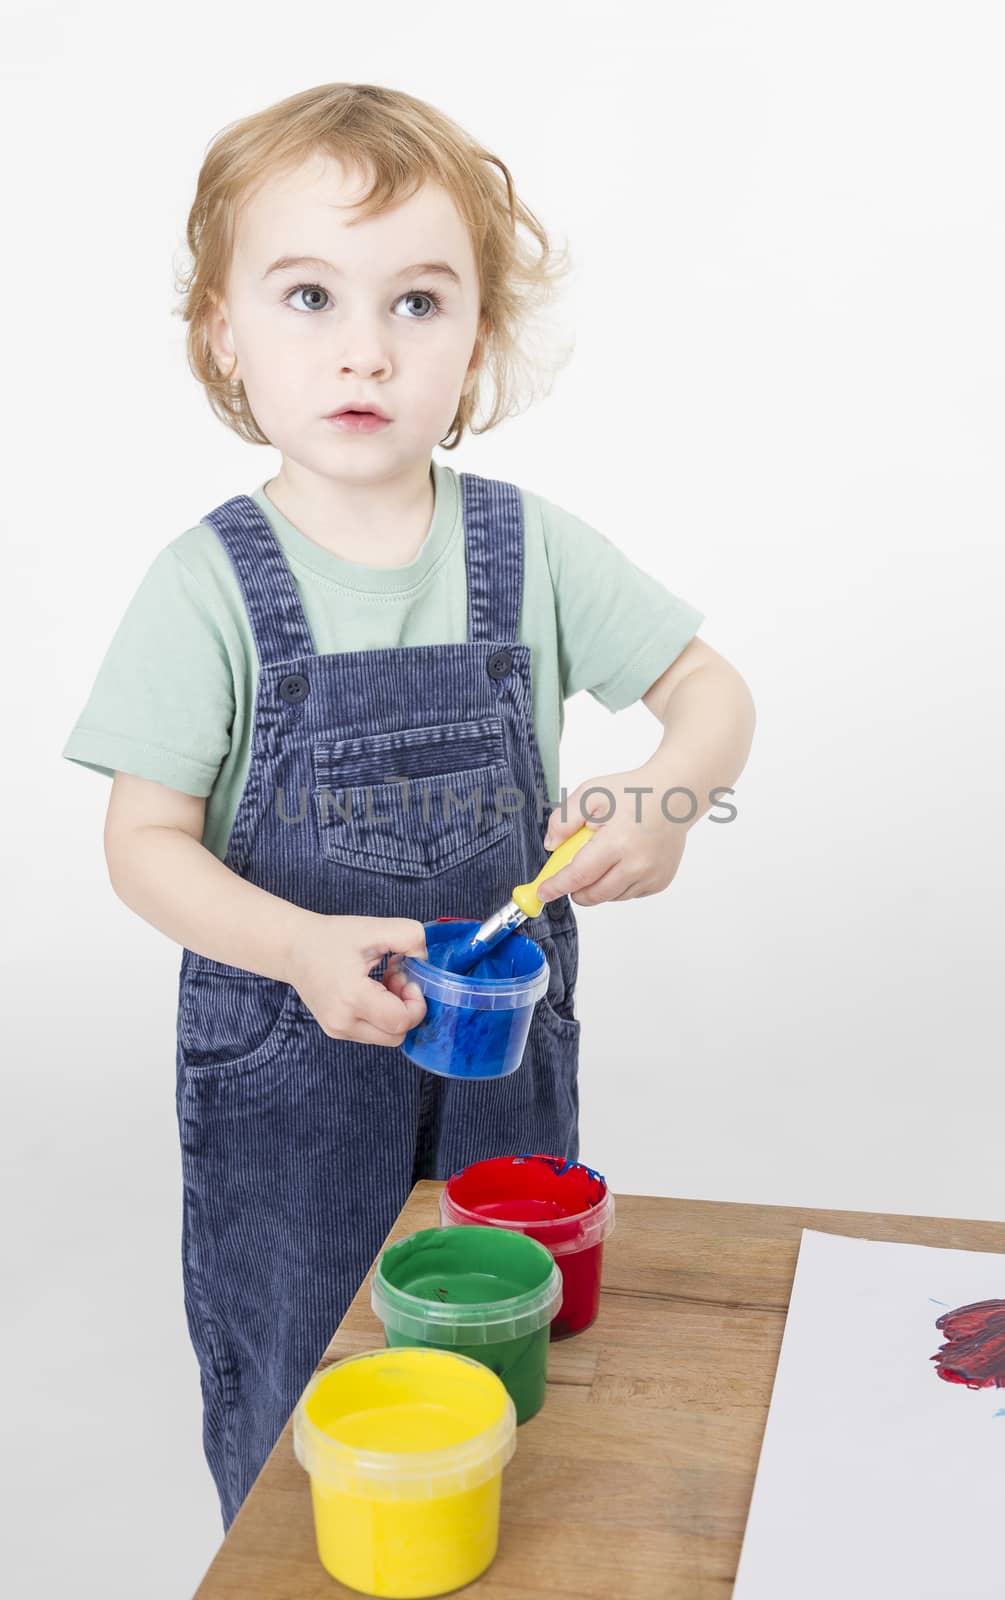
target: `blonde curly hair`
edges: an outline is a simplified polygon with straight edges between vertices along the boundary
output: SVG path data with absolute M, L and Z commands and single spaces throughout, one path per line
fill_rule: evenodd
M 363 220 L 409 197 L 428 179 L 449 191 L 470 235 L 477 265 L 480 295 L 479 340 L 482 353 L 476 381 L 461 399 L 442 448 L 456 449 L 466 428 L 479 435 L 522 409 L 525 389 L 533 399 L 543 372 L 545 395 L 571 356 L 574 339 L 549 360 L 532 351 L 536 328 L 544 330 L 559 284 L 571 267 L 569 249 L 554 250 L 540 221 L 516 195 L 508 167 L 439 110 L 406 92 L 370 84 L 332 83 L 307 89 L 220 130 L 202 163 L 185 233 L 192 263 L 175 278 L 183 303 L 173 311 L 188 323 L 186 347 L 189 368 L 204 387 L 212 410 L 240 437 L 251 443 L 270 444 L 251 412 L 243 385 L 219 371 L 207 335 L 207 324 L 226 289 L 239 211 L 252 192 L 271 176 L 295 168 L 319 151 L 372 176 L 374 182 L 355 207 Z M 494 380 L 495 400 L 480 427 L 473 423 L 486 373 Z M 521 225 L 532 238 L 537 250 L 516 231 Z

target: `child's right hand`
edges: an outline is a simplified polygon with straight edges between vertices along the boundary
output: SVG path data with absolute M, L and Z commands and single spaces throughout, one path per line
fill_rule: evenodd
M 286 978 L 297 991 L 325 1033 L 334 1038 L 398 1047 L 408 1031 L 426 1016 L 426 1003 L 420 991 L 409 993 L 404 973 L 390 974 L 386 982 L 367 975 L 386 952 L 399 952 L 427 959 L 424 925 L 411 919 L 319 914 L 301 931 L 287 964 Z

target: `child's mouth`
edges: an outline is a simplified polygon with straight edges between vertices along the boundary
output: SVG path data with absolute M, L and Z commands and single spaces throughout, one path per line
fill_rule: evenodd
M 374 412 L 346 411 L 325 419 L 336 426 L 348 431 L 363 433 L 375 432 L 390 424 L 389 420 L 378 416 Z

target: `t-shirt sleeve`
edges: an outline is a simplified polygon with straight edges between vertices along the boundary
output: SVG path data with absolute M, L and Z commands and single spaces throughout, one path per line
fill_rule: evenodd
M 153 560 L 111 639 L 89 697 L 62 751 L 63 757 L 111 778 L 118 769 L 196 796 L 209 796 L 230 743 L 234 714 L 233 672 L 220 628 L 194 577 L 170 545 Z
M 543 499 L 541 503 L 548 560 L 555 596 L 563 700 L 585 689 L 613 713 L 637 701 L 672 663 L 699 630 L 704 614 L 635 564 L 605 535 L 563 508 Z

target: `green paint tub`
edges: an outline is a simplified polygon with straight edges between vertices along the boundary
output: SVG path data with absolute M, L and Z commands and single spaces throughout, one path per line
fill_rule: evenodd
M 525 1234 L 493 1226 L 455 1226 L 421 1230 L 385 1248 L 379 1257 L 371 1285 L 371 1305 L 384 1327 L 387 1347 L 418 1346 L 449 1350 L 483 1363 L 501 1379 L 513 1401 L 519 1424 L 539 1411 L 544 1402 L 551 1321 L 561 1304 L 563 1289 L 562 1273 L 547 1248 Z

